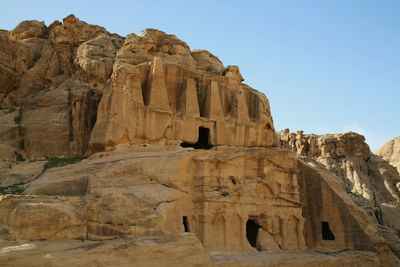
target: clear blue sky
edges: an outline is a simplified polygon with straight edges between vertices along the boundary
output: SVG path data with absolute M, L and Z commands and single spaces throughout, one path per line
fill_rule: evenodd
M 156 28 L 177 36 L 184 41 L 193 49 L 205 49 L 218 56 L 225 65 L 238 65 L 246 83 L 265 94 L 270 102 L 276 130 L 287 128 L 294 130 L 303 130 L 307 133 L 338 133 L 352 130 L 365 135 L 373 151 L 390 139 L 400 135 L 400 0 L 329 0 L 303 1 L 299 0 L 253 1 L 216 0 L 212 1 L 142 1 L 72 1 L 2 1 L 0 13 L 0 28 L 10 30 L 23 20 L 33 19 L 44 20 L 47 25 L 72 13 L 86 22 L 103 26 L 108 30 L 124 36 L 132 32 L 137 33 L 146 28 Z

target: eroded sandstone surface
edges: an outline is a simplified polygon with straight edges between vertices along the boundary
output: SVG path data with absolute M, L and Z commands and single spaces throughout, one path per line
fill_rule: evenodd
M 374 152 L 377 155 L 387 161 L 392 165 L 397 168 L 398 172 L 400 172 L 400 136 L 391 140 L 386 143 L 379 149 Z
M 326 169 L 336 174 L 338 181 L 342 184 L 348 195 L 356 204 L 364 209 L 376 223 L 382 233 L 388 240 L 392 249 L 399 255 L 400 253 L 400 240 L 397 233 L 400 233 L 400 195 L 399 191 L 400 187 L 400 177 L 398 171 L 386 161 L 380 158 L 370 151 L 369 147 L 365 142 L 365 138 L 361 135 L 356 133 L 350 132 L 343 134 L 329 134 L 325 135 L 303 134 L 302 130 L 291 134 L 288 129 L 279 132 L 279 134 L 282 145 L 290 148 L 297 153 L 297 155 L 313 166 Z
M 189 46 L 175 36 L 151 28 L 123 37 L 108 32 L 102 27 L 88 24 L 70 15 L 61 22 L 57 21 L 48 26 L 38 21 L 24 21 L 11 31 L 0 31 L 0 262 L 13 266 L 115 265 L 138 266 L 278 266 L 337 266 L 396 266 L 398 261 L 389 248 L 377 225 L 384 224 L 390 229 L 397 229 L 398 189 L 393 183 L 397 176 L 377 157 L 371 170 L 379 178 L 374 184 L 350 167 L 354 186 L 344 186 L 337 169 L 310 165 L 308 159 L 282 147 L 275 131 L 268 101 L 264 95 L 245 84 L 237 66 L 224 66 L 218 58 L 205 50 L 190 50 Z M 363 157 L 364 148 L 359 146 L 354 158 Z M 373 216 L 377 210 L 381 221 Z M 345 144 L 343 150 L 354 150 Z M 385 209 L 383 205 L 395 205 Z

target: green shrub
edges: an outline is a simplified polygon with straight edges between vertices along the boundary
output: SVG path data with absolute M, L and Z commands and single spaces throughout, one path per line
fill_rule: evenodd
M 59 167 L 71 164 L 76 163 L 88 157 L 74 157 L 72 158 L 52 158 L 48 160 L 48 161 L 43 167 L 42 173 L 48 169 L 56 167 Z
M 16 161 L 20 162 L 25 161 L 25 159 L 22 155 L 15 151 L 14 154 L 15 152 L 16 157 Z
M 46 171 L 48 169 L 56 167 L 59 167 L 75 163 L 80 161 L 88 157 L 74 157 L 72 158 L 52 158 L 47 161 L 47 162 L 43 167 L 42 173 L 32 180 L 28 181 L 21 182 L 17 184 L 12 185 L 3 187 L 0 187 L 0 195 L 3 194 L 22 194 L 25 189 L 24 190 L 24 185 L 40 177 L 40 175 Z M 15 152 L 17 156 L 17 161 L 24 161 L 25 159 L 19 153 Z
M 1 187 L 0 188 L 0 194 L 21 194 L 24 190 L 23 185 L 26 183 L 22 182 L 21 183 L 12 185 L 11 186 Z

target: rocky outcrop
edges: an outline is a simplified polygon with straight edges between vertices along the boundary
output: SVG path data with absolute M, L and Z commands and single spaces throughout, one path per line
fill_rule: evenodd
M 264 95 L 243 83 L 243 78 L 237 66 L 224 66 L 218 58 L 204 50 L 191 51 L 188 45 L 176 37 L 154 29 L 146 29 L 140 35 L 130 34 L 125 38 L 107 32 L 103 27 L 87 24 L 71 15 L 48 26 L 36 21 L 23 22 L 10 32 L 0 32 L 0 47 L 1 71 L 10 77 L 0 85 L 0 157 L 0 262 L 15 265 L 130 265 L 147 266 L 160 265 L 209 266 L 227 263 L 226 257 L 230 257 L 235 265 L 275 264 L 273 257 L 282 259 L 278 264 L 296 266 L 293 256 L 299 251 L 303 263 L 392 266 L 398 263 L 379 232 L 373 219 L 353 202 L 364 198 L 366 205 L 379 206 L 382 222 L 389 223 L 398 209 L 390 206 L 398 201 L 392 177 L 383 160 L 364 157 L 370 150 L 354 141 L 342 145 L 342 157 L 355 150 L 348 161 L 354 184 L 351 196 L 334 173 L 307 164 L 294 153 L 279 146 L 279 140 L 274 128 L 268 100 Z M 365 167 L 382 180 L 375 184 L 360 176 Z M 341 175 L 341 166 L 327 160 L 332 170 Z M 328 146 L 321 150 L 326 155 L 333 153 Z M 324 255 L 313 261 L 317 251 Z M 338 253 L 339 257 L 331 257 L 325 253 Z
M 90 25 L 80 21 L 72 16 L 68 16 L 63 23 L 56 22 L 47 27 L 42 23 L 35 21 L 26 21 L 19 24 L 15 29 L 8 33 L 2 33 L 0 45 L 4 48 L 0 53 L 1 62 L 5 64 L 0 71 L 5 71 L 4 75 L 0 75 L 3 78 L 7 77 L 0 89 L 0 106 L 5 112 L 18 111 L 15 121 L 19 128 L 19 134 L 14 137 L 23 146 L 15 147 L 14 151 L 23 157 L 32 160 L 48 157 L 83 155 L 87 150 L 90 133 L 95 123 L 98 103 L 105 83 L 111 74 L 110 67 L 115 54 L 116 46 L 120 45 L 122 38 L 109 34 L 101 27 Z
M 133 148 L 97 154 L 77 164 L 48 170 L 37 179 L 26 186 L 26 196 L 6 196 L 0 203 L 0 211 L 2 215 L 3 239 L 29 239 L 72 240 L 76 239 L 105 240 L 112 238 L 165 238 L 165 233 L 178 237 L 185 232 L 191 232 L 198 238 L 207 251 L 252 252 L 257 251 L 286 251 L 310 249 L 335 250 L 351 249 L 371 251 L 387 256 L 389 252 L 385 250 L 385 243 L 374 227 L 373 221 L 350 200 L 334 175 L 322 172 L 303 163 L 288 151 L 264 148 L 221 148 L 217 150 L 199 150 L 157 147 Z M 252 247 L 250 234 L 252 222 L 259 228 Z M 321 222 L 327 223 L 334 240 L 324 237 L 325 226 Z M 60 218 L 49 230 L 54 213 Z M 36 207 L 26 213 L 24 207 Z M 22 213 L 27 215 L 19 218 Z
M 386 227 L 396 232 L 400 230 L 400 226 L 398 222 L 400 221 L 400 190 L 400 176 L 396 169 L 386 161 L 378 157 L 371 152 L 363 136 L 356 133 L 350 132 L 343 134 L 321 135 L 304 135 L 302 131 L 290 134 L 289 130 L 283 130 L 279 134 L 282 145 L 290 148 L 311 165 L 317 167 L 323 168 L 335 173 L 351 199 L 361 207 L 382 227 Z M 395 237 L 396 241 L 393 245 L 395 246 L 400 241 Z
M 2 238 L 6 234 L 5 239 L 14 240 L 28 240 L 51 239 L 85 239 L 86 235 L 85 216 L 80 210 L 83 204 L 81 199 L 66 198 L 38 197 L 19 197 L 7 196 L 1 198 L 1 203 L 0 214 L 8 214 L 0 219 L 0 223 L 2 226 Z
M 43 266 L 43 264 L 54 266 L 94 266 L 99 265 L 114 266 L 118 265 L 129 266 L 143 266 L 147 267 L 154 266 L 214 266 L 206 252 L 199 241 L 194 235 L 185 233 L 177 238 L 173 236 L 166 236 L 162 238 L 144 239 L 139 238 L 135 239 L 119 239 L 103 241 L 72 241 L 68 242 L 56 241 L 31 241 L 27 243 L 21 242 L 9 243 L 5 244 L 0 241 L 0 260 L 14 266 Z M 369 256 L 370 260 L 374 258 Z
M 29 21 L 24 21 L 20 23 L 10 32 L 9 37 L 12 40 L 21 40 L 31 38 L 46 38 L 48 34 L 48 30 L 46 26 L 43 21 L 41 22 L 35 20 L 31 20 Z
M 222 63 L 208 52 L 198 51 L 192 53 L 187 45 L 175 37 L 156 30 L 144 30 L 139 36 L 133 34 L 128 35 L 123 46 L 117 53 L 111 80 L 100 103 L 97 121 L 91 136 L 90 145 L 93 151 L 109 149 L 122 144 L 142 144 L 149 143 L 168 144 L 185 142 L 194 144 L 199 138 L 199 127 L 208 129 L 209 141 L 210 145 L 263 146 L 277 146 L 277 140 L 267 99 L 261 94 L 241 83 L 243 79 L 237 67 L 229 66 L 222 71 Z M 181 103 L 190 103 L 190 111 L 185 107 Z
M 377 155 L 387 161 L 393 166 L 397 168 L 397 169 L 400 174 L 400 136 L 399 136 L 387 142 L 379 149 L 374 152 Z
M 75 59 L 75 63 L 80 66 L 85 73 L 88 79 L 88 82 L 98 82 L 104 84 L 111 75 L 116 49 L 112 42 L 111 37 L 107 35 L 103 34 L 95 38 L 85 42 L 79 46 L 77 51 L 77 55 Z
M 217 57 L 204 50 L 191 51 L 187 44 L 176 37 L 157 30 L 146 29 L 139 35 L 131 34 L 124 38 L 108 33 L 104 28 L 83 22 L 71 15 L 64 19 L 63 23 L 56 21 L 48 27 L 37 21 L 24 21 L 8 34 L 2 33 L 2 62 L 8 62 L 1 68 L 4 73 L 1 77 L 8 77 L 1 86 L 0 108 L 19 111 L 20 134 L 17 138 L 25 146 L 16 152 L 31 160 L 60 156 L 66 157 L 86 154 L 89 146 L 92 152 L 113 148 L 117 145 L 156 143 L 196 143 L 199 137 L 198 127 L 208 128 L 210 145 L 277 146 L 277 140 L 267 98 L 244 84 L 238 68 L 234 66 L 224 67 Z M 133 85 L 134 91 L 126 90 Z M 187 107 L 181 106 L 183 102 L 188 103 Z M 97 107 L 101 97 L 99 113 Z M 132 95 L 125 100 L 127 93 Z

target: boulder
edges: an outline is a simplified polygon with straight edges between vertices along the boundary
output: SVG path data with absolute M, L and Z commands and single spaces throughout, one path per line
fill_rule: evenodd
M 77 51 L 77 55 L 75 59 L 76 64 L 82 68 L 86 74 L 89 82 L 94 82 L 105 83 L 111 76 L 116 49 L 113 44 L 111 37 L 105 34 L 101 34 L 95 38 L 87 41 L 83 43 L 79 46 Z

